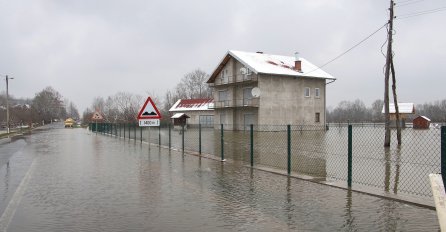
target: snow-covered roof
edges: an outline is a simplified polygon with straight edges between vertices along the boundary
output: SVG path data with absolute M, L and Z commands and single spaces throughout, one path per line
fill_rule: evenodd
M 188 118 L 190 117 L 188 116 L 184 113 L 178 113 L 174 114 L 171 118 L 171 119 L 175 119 L 180 118 L 184 116 Z
M 179 99 L 169 110 L 169 112 L 188 111 L 206 111 L 213 110 L 213 99 Z
M 275 55 L 260 53 L 256 53 L 239 51 L 229 50 L 225 56 L 214 71 L 210 78 L 209 77 L 208 83 L 212 82 L 218 74 L 223 66 L 229 60 L 228 57 L 231 56 L 240 62 L 246 67 L 256 74 L 269 74 L 290 76 L 303 77 L 307 77 L 329 79 L 336 80 L 333 76 L 327 73 L 305 59 L 300 57 L 299 59 L 301 62 L 301 72 L 294 70 L 296 57 L 290 56 Z
M 415 113 L 414 103 L 398 103 L 399 113 L 402 114 L 411 114 Z M 389 113 L 395 113 L 396 111 L 394 103 L 389 103 Z M 386 113 L 384 112 L 385 110 L 383 105 L 382 113 Z
M 425 116 L 419 116 L 428 121 L 432 121 L 430 119 Z
M 31 108 L 29 104 L 17 104 L 11 107 L 14 108 L 23 108 L 30 109 Z

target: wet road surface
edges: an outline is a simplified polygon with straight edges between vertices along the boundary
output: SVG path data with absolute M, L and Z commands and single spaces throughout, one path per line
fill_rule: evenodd
M 295 179 L 248 168 L 232 163 L 223 163 L 167 150 L 133 141 L 95 134 L 83 129 L 64 129 L 61 124 L 55 124 L 0 144 L 0 231 L 230 231 L 404 231 L 439 231 L 435 211 L 406 204 Z

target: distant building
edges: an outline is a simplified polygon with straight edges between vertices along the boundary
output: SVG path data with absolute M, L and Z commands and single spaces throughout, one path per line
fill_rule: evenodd
M 414 103 L 398 103 L 398 104 L 400 123 L 401 128 L 405 128 L 406 126 L 406 120 L 409 115 L 414 114 L 415 114 L 415 110 Z M 394 103 L 389 103 L 390 124 L 390 127 L 396 127 L 396 111 Z M 383 106 L 382 112 L 384 115 L 385 111 L 385 106 Z
M 200 124 L 204 127 L 213 127 L 214 121 L 213 99 L 179 99 L 169 110 L 171 117 L 178 113 L 183 113 L 190 117 L 186 120 L 188 125 L 196 125 Z
M 261 52 L 256 53 L 236 51 L 228 51 L 212 73 L 207 82 L 214 90 L 215 124 L 225 124 L 225 129 L 240 130 L 246 128 L 251 124 L 268 125 L 280 125 L 293 124 L 317 125 L 324 129 L 326 119 L 326 85 L 334 81 L 334 77 L 297 55 L 295 57 L 265 54 Z
M 182 127 L 187 125 L 187 119 L 190 118 L 189 116 L 184 113 L 176 113 L 170 118 L 174 121 L 173 122 L 174 129 L 182 129 Z
M 413 128 L 416 129 L 429 129 L 431 121 L 430 119 L 424 116 L 419 116 L 414 119 L 413 120 Z

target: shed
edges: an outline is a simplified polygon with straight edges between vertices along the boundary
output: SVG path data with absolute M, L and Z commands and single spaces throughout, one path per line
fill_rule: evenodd
M 413 120 L 413 128 L 416 129 L 429 129 L 431 120 L 428 118 L 424 116 L 419 116 L 414 119 Z
M 179 129 L 183 126 L 186 126 L 187 124 L 187 119 L 190 118 L 189 116 L 184 113 L 176 113 L 170 118 L 173 119 L 174 129 Z
M 414 114 L 415 114 L 415 110 L 414 103 L 398 103 L 399 114 L 400 122 L 400 126 L 403 128 L 407 127 L 406 126 L 406 120 L 409 115 Z M 391 122 L 390 127 L 396 127 L 396 111 L 394 103 L 389 103 L 389 110 L 390 118 Z M 385 110 L 383 105 L 382 113 L 386 113 L 384 112 Z

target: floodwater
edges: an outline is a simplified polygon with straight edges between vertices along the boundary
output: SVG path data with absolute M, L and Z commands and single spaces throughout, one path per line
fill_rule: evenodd
M 433 205 L 432 196 L 428 175 L 440 172 L 440 130 L 436 129 L 424 130 L 416 130 L 409 128 L 402 130 L 402 146 L 397 146 L 396 141 L 396 130 L 392 131 L 392 143 L 390 148 L 383 148 L 384 134 L 384 128 L 380 127 L 355 125 L 352 131 L 352 175 L 353 187 L 364 187 L 372 193 L 377 194 L 392 194 L 398 197 L 408 197 L 428 205 Z M 348 169 L 348 134 L 347 127 L 337 127 L 331 126 L 329 131 L 314 130 L 310 127 L 291 126 L 291 169 L 293 173 L 308 175 L 329 181 L 340 181 L 346 184 Z M 256 126 L 253 136 L 253 157 L 255 166 L 264 166 L 283 170 L 287 170 L 287 137 L 286 126 Z M 170 130 L 170 146 L 182 150 L 184 141 L 184 149 L 197 152 L 201 149 L 202 153 L 210 154 L 220 158 L 222 149 L 221 133 L 220 129 L 202 128 L 200 133 L 197 126 L 193 126 L 183 133 L 179 130 Z M 250 130 L 240 131 L 224 130 L 223 135 L 223 152 L 224 158 L 242 162 L 250 164 Z M 125 137 L 145 141 L 149 140 L 155 144 L 169 145 L 169 128 L 154 128 L 150 131 L 146 129 L 135 129 L 126 127 Z M 120 136 L 125 136 L 122 128 Z
M 137 140 L 128 140 L 91 133 L 83 129 L 65 129 L 59 124 L 48 130 L 40 130 L 0 145 L 0 201 L 0 230 L 15 231 L 336 231 L 438 231 L 439 227 L 435 211 L 406 204 L 287 177 L 253 169 L 234 163 L 211 160 L 142 144 Z

